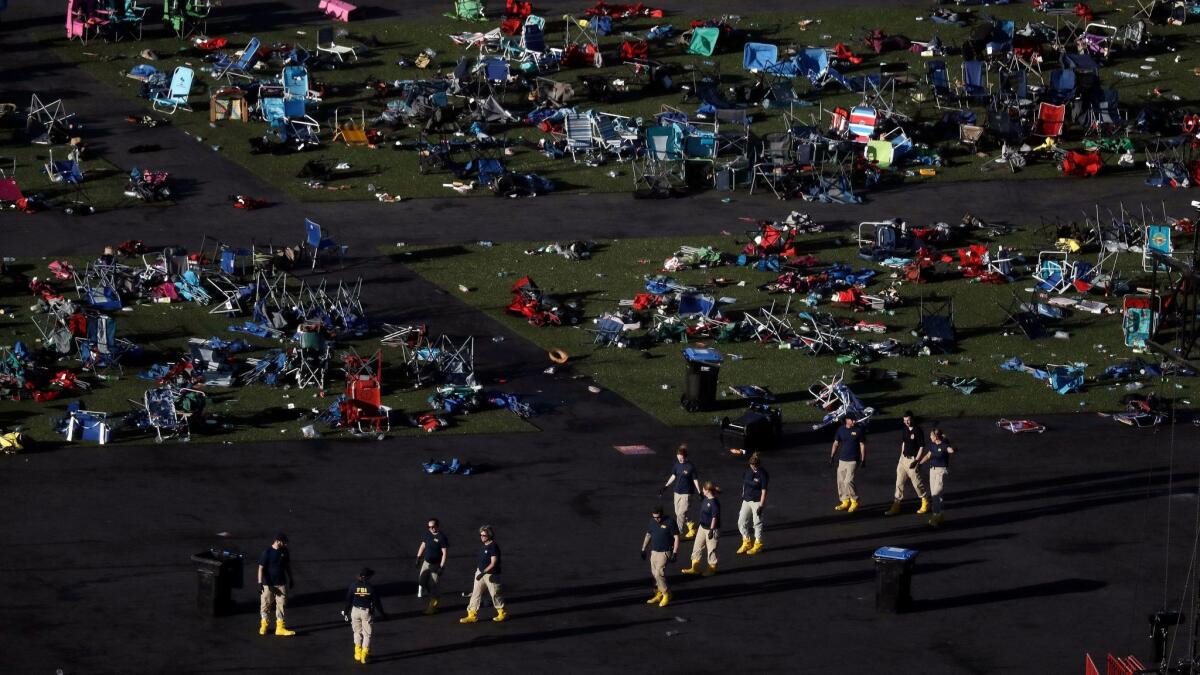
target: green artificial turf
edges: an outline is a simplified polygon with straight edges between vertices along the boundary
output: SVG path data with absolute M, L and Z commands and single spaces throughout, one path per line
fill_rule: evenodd
M 227 327 L 245 320 L 209 313 L 210 307 L 181 302 L 170 304 L 145 304 L 110 314 L 117 319 L 117 335 L 143 347 L 144 355 L 124 361 L 124 372 L 102 379 L 90 374 L 79 376 L 93 386 L 80 397 L 62 397 L 51 402 L 7 401 L 0 404 L 0 427 L 8 430 L 19 424 L 35 442 L 54 444 L 63 440 L 51 431 L 53 419 L 63 416 L 70 402 L 81 398 L 86 408 L 119 416 L 132 411 L 153 383 L 137 376 L 152 363 L 173 362 L 186 353 L 188 338 L 218 336 L 225 340 L 244 339 L 256 349 L 236 355 L 239 360 L 263 355 L 267 349 L 282 346 L 277 341 L 229 332 Z M 364 338 L 336 345 L 324 392 L 258 383 L 227 388 L 206 387 L 209 398 L 205 415 L 215 423 L 192 424 L 192 442 L 234 442 L 293 440 L 301 437 L 300 427 L 313 423 L 314 408 L 324 411 L 342 391 L 340 357 L 351 348 L 366 356 L 379 348 L 379 334 L 370 334 Z M 33 349 L 41 337 L 31 320 L 34 299 L 27 291 L 29 277 L 48 278 L 47 260 L 22 259 L 8 265 L 9 274 L 0 279 L 0 345 L 9 346 L 20 340 Z M 398 351 L 384 347 L 383 402 L 394 410 L 392 435 L 410 436 L 425 433 L 403 423 L 403 416 L 428 411 L 431 388 L 413 389 L 405 380 Z M 533 430 L 510 411 L 487 410 L 453 418 L 443 433 L 501 433 Z M 147 442 L 154 436 L 128 429 L 114 434 L 114 443 Z M 348 432 L 316 423 L 317 430 L 325 437 L 348 437 Z M 79 372 L 77 353 L 71 354 L 54 367 Z M 55 282 L 62 291 L 70 290 L 70 282 Z
M 921 296 L 953 299 L 960 350 L 952 354 L 881 359 L 868 366 L 875 371 L 896 371 L 897 379 L 855 380 L 854 367 L 839 365 L 832 354 L 814 355 L 751 342 L 720 343 L 699 340 L 727 355 L 720 373 L 720 385 L 761 385 L 777 394 L 787 422 L 814 422 L 821 414 L 809 404 L 808 386 L 843 372 L 853 391 L 881 414 L 895 416 L 907 408 L 930 417 L 1037 415 L 1047 413 L 1090 412 L 1121 410 L 1124 385 L 1095 381 L 1103 368 L 1136 356 L 1123 345 L 1120 315 L 1096 315 L 1075 311 L 1060 321 L 1047 320 L 1049 332 L 1064 331 L 1069 338 L 1031 341 L 1020 334 L 1006 336 L 1000 328 L 1005 315 L 997 303 L 1009 305 L 1014 290 L 1027 302 L 1033 283 L 1027 274 L 1012 285 L 973 284 L 959 278 L 899 286 L 904 305 L 886 313 L 855 313 L 824 302 L 812 310 L 887 324 L 888 334 L 852 333 L 855 339 L 869 343 L 889 337 L 911 344 Z M 573 366 L 668 424 L 679 425 L 707 424 L 724 415 L 735 415 L 746 403 L 724 392 L 717 411 L 687 413 L 679 404 L 684 372 L 681 344 L 659 344 L 646 351 L 593 346 L 593 319 L 606 312 L 618 312 L 618 302 L 643 291 L 644 276 L 657 274 L 664 260 L 682 245 L 710 246 L 735 254 L 747 237 L 736 234 L 685 239 L 604 240 L 590 260 L 570 261 L 553 254 L 527 255 L 524 251 L 547 243 L 476 245 L 393 251 L 393 258 L 546 349 L 561 348 L 573 355 Z M 688 285 L 702 285 L 717 277 L 739 282 L 711 290 L 714 295 L 735 298 L 726 311 L 754 310 L 774 303 L 780 314 L 790 301 L 790 315 L 805 308 L 802 296 L 770 295 L 756 288 L 777 275 L 744 267 L 726 266 L 710 269 L 696 269 L 670 275 Z M 503 311 L 511 300 L 510 285 L 527 274 L 546 292 L 582 301 L 587 318 L 580 327 L 536 327 Z M 999 363 L 1014 356 L 1033 366 L 1086 362 L 1087 385 L 1082 393 L 1059 395 L 1028 374 L 1002 371 Z M 799 238 L 801 254 L 811 253 L 824 262 L 840 262 L 881 270 L 867 290 L 874 293 L 892 283 L 891 271 L 863 262 L 842 233 L 822 233 Z M 1184 400 L 1196 396 L 1193 379 L 1145 380 L 1143 389 Z M 1018 247 L 1032 264 L 1047 236 L 1028 229 L 1005 237 L 1004 244 Z M 984 384 L 971 396 L 931 382 L 939 374 L 980 378 Z M 1123 254 L 1119 263 L 1134 286 L 1146 283 L 1138 254 Z M 1094 261 L 1097 253 L 1085 251 L 1077 258 Z M 1108 304 L 1119 309 L 1120 299 L 1109 299 Z
M 388 143 L 374 149 L 327 143 L 319 149 L 290 156 L 252 156 L 247 139 L 264 133 L 264 123 L 208 123 L 208 94 L 215 83 L 204 68 L 200 52 L 147 22 L 146 40 L 106 44 L 96 40 L 84 46 L 57 37 L 47 39 L 65 59 L 129 96 L 128 110 L 149 109 L 148 102 L 134 100 L 140 84 L 125 77 L 130 68 L 145 61 L 138 53 L 149 47 L 163 57 L 152 65 L 167 72 L 183 63 L 196 69 L 191 111 L 174 114 L 172 123 L 300 200 L 370 200 L 379 192 L 401 197 L 453 196 L 457 193 L 442 185 L 455 179 L 446 171 L 419 176 L 415 150 L 396 150 Z M 450 33 L 488 30 L 498 24 L 436 20 L 426 22 L 377 20 L 351 23 L 337 42 L 351 45 L 378 40 L 378 46 L 365 50 L 360 61 L 310 73 L 312 85 L 326 87 L 326 97 L 314 115 L 323 125 L 328 140 L 337 107 L 365 108 L 368 119 L 377 115 L 392 96 L 377 97 L 367 82 L 431 78 L 437 71 L 448 72 L 464 50 L 450 42 Z M 863 29 L 876 27 L 923 42 L 936 34 L 948 45 L 960 45 L 971 29 L 933 24 L 919 10 L 887 7 L 870 10 L 772 14 L 747 13 L 738 24 L 754 40 L 779 44 L 782 49 L 827 46 L 841 41 L 861 55 Z M 1194 103 L 1197 38 L 1184 27 L 1151 26 L 1162 45 L 1144 54 L 1117 56 L 1103 70 L 1103 83 L 1118 90 L 1123 105 L 1130 110 L 1153 98 L 1184 108 Z M 633 189 L 630 165 L 612 163 L 601 168 L 546 158 L 535 146 L 546 134 L 523 124 L 500 133 L 513 147 L 505 162 L 514 171 L 539 173 L 553 179 L 562 191 L 625 191 Z M 575 68 L 548 75 L 575 86 L 575 107 L 650 119 L 667 104 L 694 113 L 696 102 L 683 103 L 679 94 L 659 95 L 642 91 L 637 83 L 610 104 L 587 100 L 581 76 L 600 75 L 634 81 L 632 69 L 611 57 L 604 68 Z M 1039 179 L 1057 175 L 1057 167 L 1047 159 L 1031 159 L 1030 166 L 1015 175 L 1003 170 L 981 174 L 978 166 L 985 161 L 952 140 L 940 146 L 946 164 L 935 177 L 908 176 L 911 181 Z M 710 58 L 684 54 L 682 46 L 654 46 L 651 56 L 689 69 L 677 78 L 688 83 L 693 69 L 719 69 L 724 87 L 749 84 L 753 77 L 742 69 L 741 43 L 722 47 Z M 797 81 L 797 92 L 821 107 L 799 108 L 798 121 L 828 125 L 828 109 L 856 104 L 860 96 L 835 89 L 805 93 L 806 85 Z M 349 163 L 356 175 L 313 190 L 295 176 L 306 161 L 321 157 Z M 681 30 L 699 16 L 677 15 L 662 19 L 639 18 L 615 22 L 616 32 L 600 40 L 604 53 L 611 53 L 624 39 L 638 39 L 656 23 L 669 23 Z M 281 25 L 277 30 L 257 34 L 264 45 L 280 43 L 313 46 L 319 24 Z M 943 115 L 932 102 L 916 103 L 910 95 L 922 86 L 898 91 L 895 105 L 918 125 L 936 121 Z M 877 58 L 872 54 L 865 65 L 843 69 L 848 76 L 873 73 L 879 60 L 910 62 L 915 79 L 924 81 L 924 58 L 907 52 L 889 52 Z M 974 14 L 1017 19 L 1018 27 L 1031 20 L 1055 21 L 1023 5 L 984 7 Z M 1129 20 L 1132 10 L 1124 3 L 1096 5 L 1097 20 L 1119 25 Z M 754 130 L 758 135 L 786 128 L 780 110 L 758 110 Z M 437 53 L 429 70 L 396 66 L 401 57 L 410 61 L 427 47 Z M 547 44 L 562 46 L 565 22 L 561 16 L 547 16 Z M 388 136 L 411 145 L 418 137 L 417 129 L 402 129 Z M 264 79 L 278 76 L 281 67 L 277 59 L 259 73 Z M 232 48 L 244 46 L 250 34 L 226 34 Z M 1116 168 L 1115 157 L 1107 152 L 1105 173 L 1142 171 Z M 504 103 L 514 110 L 526 109 L 518 94 L 510 94 Z M 961 57 L 947 57 L 952 79 L 958 79 Z M 1117 77 L 1117 70 L 1135 74 L 1137 79 Z M 466 162 L 470 155 L 461 151 L 455 159 Z M 1078 131 L 1067 146 L 1079 146 Z M 801 19 L 816 20 L 802 30 Z M 1056 64 L 1045 64 L 1046 77 Z M 217 12 L 236 12 L 234 6 Z

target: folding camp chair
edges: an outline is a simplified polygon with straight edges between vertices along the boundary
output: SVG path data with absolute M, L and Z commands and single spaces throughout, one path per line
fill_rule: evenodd
M 1159 6 L 1162 0 L 1135 0 L 1136 9 L 1132 15 L 1133 19 L 1143 18 L 1148 22 L 1153 21 Z
M 214 0 L 164 0 L 163 20 L 165 24 L 172 28 L 181 39 L 197 32 L 202 35 L 207 33 L 207 26 L 206 21 L 214 4 Z
M 346 355 L 344 359 L 344 367 L 346 382 L 344 400 L 339 406 L 341 410 L 341 423 L 361 433 L 373 432 L 379 435 L 390 430 L 390 418 L 391 408 L 382 404 L 381 388 L 382 370 L 382 351 L 377 351 L 370 359 L 364 359 L 354 352 Z
M 1174 251 L 1172 241 L 1172 228 L 1167 225 L 1147 225 L 1144 233 L 1142 263 L 1143 271 L 1164 270 L 1168 268 L 1166 264 L 1158 261 L 1159 256 L 1171 258 Z
M 1066 105 L 1058 105 L 1051 103 L 1043 102 L 1039 104 L 1038 111 L 1031 134 L 1035 136 L 1047 138 L 1059 138 L 1062 134 L 1065 122 Z
M 82 43 L 86 44 L 88 40 L 99 36 L 108 30 L 111 22 L 107 17 L 107 13 L 102 11 L 97 5 L 97 0 L 67 0 L 66 25 L 67 39 L 79 39 Z
M 988 80 L 988 73 L 986 64 L 981 61 L 972 60 L 962 62 L 962 83 L 961 94 L 964 99 L 979 103 L 988 103 L 992 97 Z
M 596 158 L 595 154 L 597 149 L 593 137 L 593 119 L 589 113 L 580 113 L 570 110 L 565 112 L 562 119 L 567 151 L 571 154 L 573 161 L 579 162 L 581 158 L 593 162 Z
M 214 65 L 213 72 L 214 79 L 225 79 L 232 86 L 234 77 L 252 81 L 256 78 L 250 70 L 256 62 L 261 44 L 257 37 L 253 37 L 249 41 L 239 57 L 234 59 L 228 57 Z
M 919 318 L 917 330 L 925 339 L 943 350 L 951 348 L 956 342 L 956 334 L 954 324 L 954 313 L 953 298 L 948 298 L 943 301 L 935 301 L 922 296 L 919 305 Z
M 720 36 L 720 29 L 716 27 L 698 27 L 693 29 L 686 52 L 688 54 L 708 57 L 712 56 Z
M 934 99 L 937 109 L 957 109 L 957 106 L 947 105 L 946 102 L 954 99 L 955 95 L 951 85 L 947 65 L 943 60 L 933 60 L 926 63 L 926 82 Z
M 129 340 L 116 337 L 117 324 L 115 320 L 103 314 L 89 314 L 86 323 L 86 337 L 76 337 L 76 343 L 83 369 L 98 374 L 103 374 L 113 369 L 123 374 L 122 360 L 128 355 L 141 351 Z
M 606 113 L 593 114 L 593 141 L 600 150 L 615 155 L 619 160 L 623 160 L 632 149 L 638 137 L 638 131 L 634 122 L 630 117 Z
M 141 41 L 144 18 L 150 7 L 137 4 L 136 0 L 106 0 L 104 12 L 111 23 L 111 28 L 110 32 L 115 41 L 119 41 L 128 35 Z
M 290 96 L 284 87 L 263 85 L 259 91 L 259 108 L 264 120 L 268 123 L 270 129 L 283 143 L 294 143 L 299 150 L 308 145 L 319 145 L 320 124 L 313 118 L 305 113 L 308 99 Z
M 840 374 L 827 380 L 822 378 L 808 389 L 813 399 L 812 404 L 826 412 L 819 422 L 812 425 L 813 430 L 817 430 L 839 422 L 848 417 L 854 420 L 857 425 L 865 425 L 874 414 L 874 408 L 865 406 L 843 381 L 844 374 Z
M 454 0 L 454 7 L 452 12 L 444 14 L 448 18 L 460 20 L 481 22 L 487 20 L 484 0 Z
M 500 98 L 506 93 L 511 74 L 508 60 L 500 57 L 484 57 L 477 64 L 476 71 L 482 74 L 482 79 L 488 88 L 492 96 Z
M 358 61 L 358 56 L 356 50 L 352 47 L 336 44 L 334 30 L 331 26 L 319 29 L 316 46 L 316 53 L 327 53 L 337 57 L 340 62 L 344 62 L 344 57 L 348 55 L 353 57 L 355 61 Z
M 342 245 L 331 239 L 329 233 L 320 225 L 310 219 L 305 219 L 304 225 L 305 229 L 304 245 L 309 250 L 312 260 L 311 269 L 316 270 L 320 253 L 324 251 L 332 251 L 337 253 L 340 263 L 348 248 L 346 245 Z
M 1122 305 L 1122 328 L 1125 345 L 1137 349 L 1147 349 L 1147 341 L 1152 339 L 1156 333 L 1161 312 L 1161 298 L 1157 296 L 1139 295 L 1128 295 L 1123 298 Z
M 31 97 L 30 104 L 26 111 L 26 119 L 25 132 L 31 143 L 42 145 L 52 145 L 65 143 L 76 128 L 73 121 L 74 113 L 67 113 L 61 98 L 45 103 L 35 92 Z
M 856 106 L 850 110 L 848 130 L 854 141 L 864 143 L 872 139 L 876 132 L 876 126 L 878 118 L 878 114 L 875 108 L 868 106 Z
M 189 427 L 187 419 L 177 409 L 175 400 L 176 392 L 170 387 L 160 387 L 145 391 L 143 400 L 148 425 L 154 428 L 157 442 L 163 442 L 166 438 L 177 437 L 186 438 L 189 434 Z
M 829 58 L 828 52 L 823 48 L 806 48 L 797 55 L 797 68 L 808 81 L 811 89 L 821 89 L 828 83 L 830 75 Z
M 772 132 L 764 136 L 759 159 L 752 168 L 752 180 L 750 193 L 752 194 L 760 179 L 770 188 L 777 198 L 782 199 L 787 195 L 787 186 L 793 179 L 792 172 L 795 165 L 793 137 L 788 133 L 780 132 Z
M 334 133 L 332 141 L 336 143 L 340 139 L 348 146 L 365 146 L 369 144 L 365 126 L 365 111 L 361 108 L 357 108 L 358 116 L 356 120 L 353 114 L 355 108 L 345 107 L 335 108 L 335 116 L 333 122 Z
M 1055 103 L 1066 103 L 1074 98 L 1077 86 L 1076 79 L 1076 73 L 1073 69 L 1061 68 L 1051 72 L 1049 82 L 1043 95 L 1048 102 Z
M 769 70 L 777 64 L 778 56 L 778 46 L 771 44 L 748 42 L 744 45 L 743 58 L 743 69 L 752 73 L 756 73 L 760 71 Z
M 155 110 L 160 110 L 173 115 L 180 107 L 190 112 L 192 110 L 188 106 L 188 100 L 194 76 L 193 70 L 185 66 L 177 66 L 173 72 L 168 89 L 164 92 L 157 92 L 151 96 L 152 106 Z
M 651 193 L 660 194 L 674 190 L 684 179 L 684 163 L 683 132 L 679 125 L 671 124 L 666 126 L 656 126 L 648 127 L 645 132 L 645 150 L 640 162 L 635 164 L 634 170 L 635 190 L 646 187 Z
M 714 131 L 717 141 L 717 155 L 723 154 L 728 151 L 734 151 L 739 156 L 748 157 L 750 152 L 751 124 L 751 114 L 747 109 L 741 108 L 717 109 L 714 115 Z
M 997 302 L 997 306 L 1004 312 L 1006 318 L 1001 324 L 1001 329 L 1012 327 L 1021 331 L 1027 339 L 1034 340 L 1045 336 L 1046 332 L 1041 320 L 1036 311 L 1027 304 L 1022 302 L 1015 292 L 1011 292 L 1011 302 L 1006 306 Z
M 1069 253 L 1064 251 L 1039 251 L 1037 265 L 1032 274 L 1040 290 L 1056 293 L 1063 293 L 1073 289 L 1073 282 L 1075 278 L 1074 264 L 1069 260 Z

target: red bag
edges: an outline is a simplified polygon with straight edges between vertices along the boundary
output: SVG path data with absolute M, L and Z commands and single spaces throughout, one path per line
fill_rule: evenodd
M 517 35 L 521 32 L 523 24 L 523 19 L 519 18 L 506 18 L 502 20 L 500 28 L 502 33 L 506 35 L 513 36 Z
M 637 42 L 623 41 L 619 50 L 619 55 L 622 60 L 643 59 L 647 58 L 649 53 L 649 45 L 647 41 L 643 40 Z

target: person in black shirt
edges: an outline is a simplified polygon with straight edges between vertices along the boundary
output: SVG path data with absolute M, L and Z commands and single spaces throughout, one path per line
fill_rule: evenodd
M 287 536 L 283 533 L 277 533 L 270 547 L 263 551 L 258 562 L 257 579 L 261 589 L 260 600 L 260 623 L 259 634 L 264 636 L 267 632 L 269 615 L 273 604 L 276 618 L 275 636 L 293 636 L 295 632 L 287 629 L 285 623 L 285 612 L 287 592 L 294 584 L 290 568 L 290 556 L 287 545 Z
M 709 480 L 703 484 L 702 491 L 705 499 L 702 505 L 698 531 L 693 548 L 691 566 L 682 570 L 683 574 L 699 574 L 704 577 L 711 576 L 716 572 L 718 562 L 717 547 L 719 538 L 720 518 L 720 504 L 717 496 L 720 492 L 720 488 Z M 701 560 L 706 550 L 708 564 L 704 572 L 700 570 Z
M 448 555 L 448 538 L 440 529 L 439 521 L 434 517 L 427 520 L 427 530 L 417 552 L 416 565 L 419 569 L 419 583 L 424 592 L 429 598 L 424 614 L 429 615 L 436 613 L 439 603 L 438 586 Z
M 497 609 L 497 616 L 493 618 L 494 622 L 506 621 L 508 615 L 504 608 L 505 604 L 501 594 L 501 555 L 500 548 L 493 538 L 493 529 L 488 524 L 480 527 L 481 547 L 473 587 L 468 606 L 468 614 L 458 621 L 463 624 L 474 623 L 478 620 L 477 615 L 485 588 L 491 597 L 493 606 Z
M 930 443 L 924 460 L 930 464 L 929 473 L 933 512 L 928 524 L 933 527 L 940 527 L 944 521 L 943 510 L 943 495 L 945 481 L 949 474 L 950 455 L 955 454 L 956 450 L 945 437 L 940 429 L 933 429 L 930 433 Z
M 834 509 L 851 513 L 858 508 L 858 497 L 855 486 L 855 478 L 857 469 L 865 465 L 865 434 L 853 418 L 847 416 L 844 420 L 844 425 L 838 428 L 832 445 L 830 463 L 837 461 L 837 485 L 840 502 Z
M 676 561 L 680 540 L 680 533 L 674 521 L 665 517 L 662 506 L 656 506 L 652 512 L 652 520 L 649 525 L 642 545 L 641 556 L 644 561 L 647 557 L 647 547 L 651 548 L 649 556 L 652 576 L 656 585 L 656 592 L 645 604 L 657 604 L 661 607 L 666 607 L 670 599 L 670 594 L 666 579 L 666 563 Z
M 919 468 L 923 458 L 925 444 L 923 429 L 915 424 L 912 412 L 906 411 L 903 416 L 903 428 L 901 434 L 900 454 L 896 468 L 894 501 L 884 515 L 891 516 L 899 514 L 907 483 L 911 482 L 921 502 L 918 514 L 926 514 L 929 509 L 928 493 Z
M 374 571 L 364 566 L 356 580 L 348 588 L 345 608 L 342 612 L 343 619 L 350 622 L 352 626 L 356 661 L 366 664 L 373 631 L 373 615 L 377 614 L 386 620 L 387 614 L 383 608 L 381 600 L 370 582 Z
M 664 490 L 674 485 L 673 496 L 673 504 L 677 527 L 685 539 L 693 539 L 696 535 L 696 524 L 688 518 L 688 513 L 694 496 L 700 493 L 700 484 L 697 471 L 693 463 L 688 460 L 688 450 L 686 444 L 681 444 L 676 453 L 677 463 L 672 467 L 672 472 L 659 494 L 660 498 Z
M 762 468 L 759 453 L 754 452 L 749 459 L 749 467 L 744 471 L 742 493 L 742 501 L 738 519 L 738 527 L 742 537 L 742 543 L 736 554 L 756 555 L 763 549 L 763 530 L 762 513 L 765 506 L 769 478 L 767 472 Z M 750 537 L 753 533 L 753 543 Z

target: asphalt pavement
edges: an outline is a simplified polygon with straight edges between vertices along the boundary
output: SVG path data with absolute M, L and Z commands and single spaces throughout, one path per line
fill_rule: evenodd
M 304 217 L 315 217 L 351 245 L 350 273 L 367 279 L 370 316 L 386 322 L 428 322 L 436 332 L 506 336 L 502 343 L 481 340 L 478 360 L 484 373 L 552 406 L 531 433 L 350 442 L 311 441 L 240 445 L 81 446 L 0 458 L 0 492 L 7 502 L 0 537 L 0 671 L 15 673 L 330 672 L 354 668 L 350 630 L 338 618 L 347 586 L 360 566 L 371 565 L 393 620 L 376 625 L 371 667 L 384 672 L 642 672 L 780 672 L 1077 673 L 1086 651 L 1149 654 L 1147 613 L 1179 605 L 1200 512 L 1196 497 L 1197 428 L 1189 423 L 1138 431 L 1091 414 L 1046 418 L 1047 433 L 1014 436 L 981 419 L 938 420 L 959 449 L 948 485 L 946 527 L 934 531 L 912 512 L 883 518 L 891 491 L 899 433 L 885 419 L 874 429 L 859 486 L 863 506 L 855 515 L 835 513 L 834 474 L 826 462 L 831 434 L 789 427 L 783 447 L 765 456 L 770 477 L 765 552 L 752 558 L 734 555 L 742 459 L 723 453 L 714 428 L 669 429 L 609 391 L 593 394 L 568 371 L 546 376 L 542 351 L 377 252 L 382 244 L 709 234 L 739 226 L 737 217 L 778 218 L 795 208 L 838 227 L 900 215 L 913 222 L 954 221 L 967 211 L 989 220 L 1024 222 L 1147 202 L 1181 213 L 1191 194 L 1151 191 L 1138 178 L 926 185 L 875 194 L 861 208 L 808 204 L 737 193 L 728 205 L 716 194 L 638 203 L 626 194 L 556 195 L 531 200 L 451 199 L 335 204 L 299 204 L 175 130 L 132 128 L 122 118 L 138 108 L 30 41 L 28 33 L 61 23 L 60 7 L 26 2 L 0 15 L 0 100 L 25 101 L 32 90 L 64 98 L 102 154 L 124 167 L 132 145 L 157 142 L 183 188 L 175 207 L 126 209 L 78 219 L 56 213 L 0 214 L 4 256 L 87 255 L 127 238 L 190 245 L 206 234 L 236 242 L 296 243 Z M 724 486 L 719 572 L 707 579 L 682 579 L 690 544 L 670 571 L 675 598 L 668 608 L 647 607 L 653 584 L 637 548 L 678 442 L 688 442 L 703 476 Z M 296 637 L 257 636 L 257 600 L 249 588 L 236 591 L 237 613 L 216 619 L 199 615 L 191 554 L 215 546 L 239 549 L 252 561 L 280 528 L 291 535 L 296 579 L 288 618 Z M 504 552 L 510 623 L 458 625 L 472 573 L 477 525 L 493 524 Z M 411 560 L 429 516 L 440 517 L 452 542 L 442 615 L 422 617 Z M 895 617 L 875 611 L 872 551 L 885 544 L 918 549 L 912 612 Z M 226 2 L 221 13 L 263 21 L 318 19 L 309 2 Z M 771 8 L 870 7 L 874 2 L 698 1 L 689 6 L 744 13 Z M 444 9 L 449 3 L 374 2 L 368 14 L 401 20 Z M 482 468 L 471 477 L 425 475 L 420 463 L 455 456 Z M 266 197 L 276 205 L 256 212 L 233 211 L 225 199 L 238 191 Z M 646 445 L 652 454 L 625 456 L 615 446 Z M 551 11 L 578 9 L 580 3 L 538 2 Z M 1173 652 L 1187 653 L 1186 628 Z

